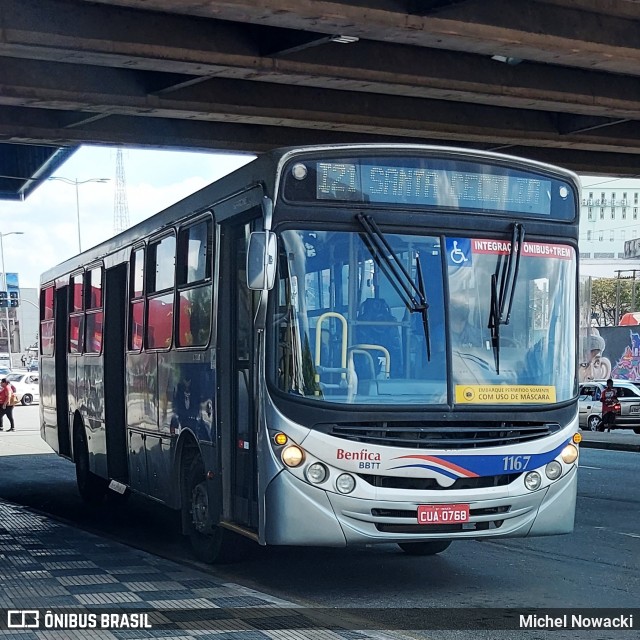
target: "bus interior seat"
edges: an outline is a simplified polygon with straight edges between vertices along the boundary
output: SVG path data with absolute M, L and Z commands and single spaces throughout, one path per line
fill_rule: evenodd
M 388 303 L 382 298 L 368 298 L 361 303 L 357 318 L 358 323 L 355 334 L 358 344 L 366 344 L 379 345 L 386 348 L 389 352 L 391 361 L 391 376 L 398 375 L 402 370 L 402 353 L 399 322 L 392 313 Z M 357 374 L 366 377 L 370 368 L 357 360 Z M 381 365 L 376 373 L 380 373 Z M 375 359 L 378 354 L 374 354 Z

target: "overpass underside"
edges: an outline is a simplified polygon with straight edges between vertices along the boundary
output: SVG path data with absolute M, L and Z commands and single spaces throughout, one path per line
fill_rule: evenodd
M 259 152 L 278 146 L 355 141 L 398 141 L 447 144 L 502 151 L 559 164 L 581 172 L 636 176 L 640 137 L 640 4 L 633 0 L 555 0 L 520 2 L 509 0 L 101 0 L 2 0 L 0 7 L 0 142 L 70 147 L 83 143 L 150 145 L 160 147 Z

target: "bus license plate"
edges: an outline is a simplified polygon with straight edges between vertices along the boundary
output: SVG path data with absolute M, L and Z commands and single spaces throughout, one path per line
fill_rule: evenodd
M 468 522 L 470 518 L 469 504 L 449 504 L 447 505 L 419 505 L 417 512 L 418 523 L 426 525 L 433 524 L 456 523 L 461 523 Z

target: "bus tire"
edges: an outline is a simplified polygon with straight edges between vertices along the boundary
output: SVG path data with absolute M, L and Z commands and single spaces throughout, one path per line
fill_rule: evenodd
M 92 505 L 99 504 L 104 499 L 107 489 L 107 481 L 96 475 L 90 471 L 88 449 L 84 433 L 82 427 L 75 429 L 74 440 L 74 454 L 75 460 L 76 478 L 78 490 L 83 501 L 87 504 Z
M 208 564 L 220 564 L 238 561 L 238 550 L 234 542 L 235 535 L 219 526 L 208 532 L 203 531 L 207 519 L 209 506 L 204 467 L 199 455 L 192 460 L 185 477 L 186 498 L 183 502 L 183 509 L 187 509 L 187 520 L 189 524 L 189 530 L 188 534 L 192 550 L 197 559 Z
M 432 540 L 434 541 L 429 541 L 410 543 L 398 543 L 398 546 L 406 553 L 410 555 L 421 556 L 428 556 L 437 554 L 443 552 L 451 545 L 452 541 L 450 540 Z

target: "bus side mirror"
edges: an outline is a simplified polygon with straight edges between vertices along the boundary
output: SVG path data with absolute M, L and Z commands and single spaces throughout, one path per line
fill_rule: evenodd
M 252 232 L 250 235 L 247 256 L 246 272 L 247 274 L 247 285 L 250 290 L 257 290 L 272 289 L 275 283 L 277 246 L 276 235 L 268 230 L 263 232 Z

